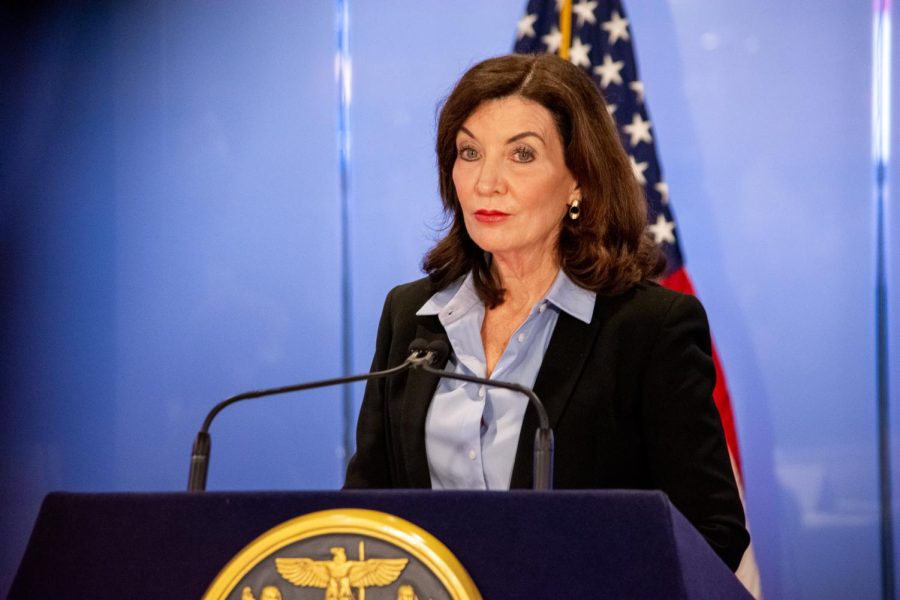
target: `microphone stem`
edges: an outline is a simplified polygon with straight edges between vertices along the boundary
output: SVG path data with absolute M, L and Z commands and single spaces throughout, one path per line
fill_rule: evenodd
M 245 392 L 226 399 L 214 406 L 205 419 L 201 428 L 201 432 L 207 433 L 211 424 L 216 415 L 226 407 L 236 402 L 244 400 L 287 393 L 294 392 L 346 383 L 351 383 L 368 379 L 389 376 L 407 369 L 413 365 L 407 361 L 400 365 L 386 370 L 345 377 L 334 378 L 306 383 L 274 388 Z
M 218 403 L 207 415 L 199 432 L 192 449 L 191 462 L 189 471 L 188 492 L 205 492 L 211 444 L 208 431 L 213 420 L 223 409 L 232 404 L 239 401 L 312 389 L 388 376 L 407 370 L 417 363 L 416 359 L 410 358 L 400 365 L 386 370 L 352 376 L 335 378 L 288 386 L 246 392 L 231 397 Z

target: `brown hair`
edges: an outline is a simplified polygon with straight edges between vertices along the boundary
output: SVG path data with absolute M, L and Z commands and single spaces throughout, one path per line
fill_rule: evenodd
M 581 189 L 580 219 L 563 218 L 557 248 L 560 267 L 578 285 L 598 293 L 613 294 L 623 291 L 638 281 L 658 275 L 664 266 L 664 257 L 646 233 L 647 217 L 644 197 L 599 90 L 581 69 L 553 55 L 509 55 L 486 60 L 476 65 L 464 74 L 444 103 L 439 116 L 436 145 L 440 188 L 445 214 L 452 220 L 446 234 L 423 258 L 423 269 L 439 290 L 472 270 L 477 294 L 488 307 L 503 303 L 504 291 L 490 267 L 490 260 L 468 235 L 452 178 L 453 167 L 457 157 L 456 137 L 465 120 L 482 102 L 516 95 L 541 104 L 552 114 L 563 144 L 566 165 Z

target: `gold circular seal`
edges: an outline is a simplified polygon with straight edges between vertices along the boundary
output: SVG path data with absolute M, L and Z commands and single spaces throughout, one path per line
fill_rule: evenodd
M 288 600 L 295 599 L 356 600 L 481 600 L 481 596 L 470 576 L 449 549 L 425 530 L 403 519 L 383 512 L 361 509 L 332 509 L 308 514 L 285 522 L 271 529 L 246 546 L 222 569 L 203 596 L 204 600 Z

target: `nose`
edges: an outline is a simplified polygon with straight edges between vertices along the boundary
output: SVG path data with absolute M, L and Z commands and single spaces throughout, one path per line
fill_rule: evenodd
M 482 161 L 480 170 L 476 184 L 476 191 L 481 195 L 500 195 L 506 193 L 506 186 L 505 175 L 503 167 L 502 158 L 486 159 Z

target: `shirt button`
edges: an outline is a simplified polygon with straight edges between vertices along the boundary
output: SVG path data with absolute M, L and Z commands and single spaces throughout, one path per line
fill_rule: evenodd
M 484 386 L 481 386 L 478 391 L 478 395 L 481 399 L 482 398 L 485 396 L 485 390 Z
M 524 333 L 520 333 L 517 338 L 520 343 L 525 341 L 526 337 L 526 336 Z
M 468 455 L 471 460 L 475 460 L 477 455 L 476 451 L 474 449 L 470 449 Z
M 542 313 L 545 311 L 546 307 L 546 301 L 539 306 L 538 312 L 541 313 Z

